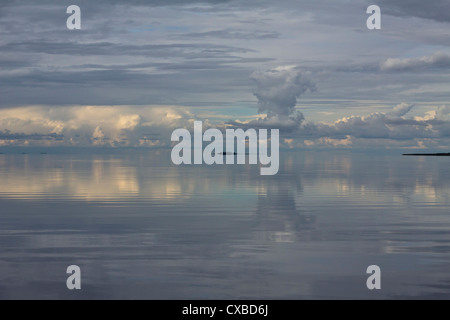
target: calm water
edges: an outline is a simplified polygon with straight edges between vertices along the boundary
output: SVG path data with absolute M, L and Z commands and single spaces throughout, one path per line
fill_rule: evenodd
M 258 166 L 239 165 L 205 166 L 173 166 L 168 151 L 145 151 L 113 155 L 0 155 L 0 299 L 18 298 L 193 299 L 209 299 L 414 298 L 450 298 L 450 158 L 357 155 L 330 152 L 282 153 L 279 173 L 275 176 L 260 176 Z M 73 264 L 80 266 L 82 274 L 82 291 L 69 291 L 66 287 L 66 267 Z M 366 268 L 373 264 L 380 265 L 382 289 L 371 291 L 366 288 Z

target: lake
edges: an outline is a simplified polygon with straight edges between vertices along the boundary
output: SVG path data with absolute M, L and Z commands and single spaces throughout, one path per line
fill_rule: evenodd
M 399 155 L 369 154 L 339 151 L 285 151 L 280 153 L 280 169 L 276 176 L 260 176 L 259 165 L 172 165 L 169 150 L 133 150 L 125 152 L 102 154 L 0 154 L 0 299 L 432 299 L 450 299 L 450 157 L 403 157 Z M 66 267 L 77 264 L 81 269 L 82 290 L 69 291 L 66 286 Z M 366 268 L 377 264 L 381 270 L 381 290 L 368 290 Z

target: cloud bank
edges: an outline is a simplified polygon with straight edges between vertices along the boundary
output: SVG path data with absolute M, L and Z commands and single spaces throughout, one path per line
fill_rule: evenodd
M 168 106 L 137 107 L 121 106 L 77 106 L 61 108 L 55 107 L 31 106 L 27 107 L 0 110 L 0 145 L 27 146 L 31 145 L 46 146 L 110 146 L 114 147 L 127 146 L 164 146 L 173 129 L 177 127 L 186 127 L 193 124 L 195 116 L 188 111 L 180 108 Z
M 367 147 L 372 143 L 414 148 L 425 148 L 428 144 L 436 148 L 438 142 L 448 144 L 444 141 L 450 139 L 450 106 L 431 106 L 425 113 L 415 112 L 413 104 L 401 103 L 384 112 L 372 112 L 362 115 L 348 115 L 334 121 L 309 121 L 300 110 L 306 107 L 304 103 L 299 104 L 298 99 L 307 93 L 316 91 L 316 84 L 311 78 L 311 74 L 296 66 L 281 66 L 254 72 L 250 76 L 255 85 L 254 95 L 257 100 L 260 115 L 246 120 L 218 120 L 213 126 L 208 118 L 201 118 L 186 107 L 157 105 L 143 106 L 32 106 L 0 109 L 0 146 L 52 146 L 167 147 L 171 146 L 170 135 L 177 128 L 192 129 L 194 120 L 203 120 L 205 129 L 212 126 L 223 130 L 230 127 L 241 128 L 271 128 L 280 129 L 283 145 L 290 148 L 327 146 L 338 147 Z M 401 68 L 405 70 L 420 65 L 440 65 L 447 62 L 448 55 L 440 54 L 419 59 L 387 60 L 385 64 L 386 68 Z
M 119 147 L 123 146 L 144 147 L 171 147 L 170 136 L 175 128 L 193 128 L 193 121 L 199 119 L 205 121 L 205 128 L 213 126 L 205 119 L 200 119 L 183 107 L 165 106 L 130 107 L 126 106 L 75 106 L 65 108 L 33 106 L 28 107 L 0 110 L 0 146 L 98 146 Z M 290 125 L 290 130 L 281 131 L 282 143 L 284 147 L 319 147 L 323 146 L 340 147 L 370 147 L 372 143 L 387 147 L 392 146 L 413 148 L 438 147 L 437 142 L 446 143 L 450 140 L 450 106 L 439 106 L 421 115 L 410 115 L 415 106 L 402 102 L 387 112 L 376 112 L 365 115 L 351 115 L 332 122 L 313 122 L 305 120 Z M 278 114 L 263 120 L 234 121 L 232 126 L 246 128 L 263 123 L 268 127 L 279 128 Z M 213 125 L 222 129 L 230 126 L 230 122 Z M 278 120 L 272 123 L 270 119 Z

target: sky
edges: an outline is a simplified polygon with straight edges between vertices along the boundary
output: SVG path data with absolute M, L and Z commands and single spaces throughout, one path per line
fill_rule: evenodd
M 373 148 L 411 150 L 450 150 L 450 0 L 421 1 L 417 0 L 288 0 L 278 1 L 256 0 L 183 0 L 130 1 L 2 0 L 0 4 L 0 146 L 116 146 L 169 147 L 171 132 L 178 127 L 192 129 L 194 120 L 202 120 L 205 128 L 280 128 L 281 147 L 294 149 L 329 148 Z M 74 4 L 81 8 L 81 30 L 70 30 L 66 27 L 67 7 Z M 381 8 L 381 30 L 369 30 L 366 25 L 368 6 L 374 4 Z

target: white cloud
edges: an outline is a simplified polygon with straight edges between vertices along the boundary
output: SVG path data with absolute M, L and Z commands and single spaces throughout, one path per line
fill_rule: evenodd
M 401 117 L 408 113 L 413 107 L 413 105 L 405 103 L 402 103 L 393 108 L 393 110 L 387 113 L 388 116 L 399 117 Z
M 381 63 L 381 70 L 386 71 L 410 71 L 423 68 L 450 68 L 450 54 L 442 52 L 437 52 L 430 56 L 425 56 L 418 58 L 389 58 Z
M 143 106 L 139 107 L 121 106 L 90 106 L 54 107 L 31 106 L 18 108 L 0 110 L 0 145 L 43 146 L 143 146 L 152 147 L 171 146 L 170 137 L 173 130 L 177 128 L 193 129 L 193 123 L 198 117 L 182 107 L 172 106 Z M 440 106 L 420 114 L 412 114 L 413 105 L 402 103 L 385 112 L 375 112 L 365 115 L 355 115 L 347 116 L 333 122 L 324 122 L 316 123 L 294 118 L 302 113 L 294 113 L 287 117 L 277 114 L 270 117 L 261 117 L 256 120 L 235 121 L 214 125 L 221 130 L 231 125 L 243 129 L 253 127 L 279 128 L 282 135 L 282 145 L 288 148 L 317 147 L 366 147 L 374 145 L 389 147 L 423 148 L 430 147 L 436 148 L 448 146 L 450 135 L 450 106 Z M 207 119 L 203 119 L 204 129 L 212 126 Z
M 416 119 L 412 117 L 409 118 L 405 116 L 412 110 L 413 106 L 405 103 L 401 103 L 388 112 L 376 112 L 363 116 L 349 116 L 338 120 L 333 123 L 321 123 L 316 125 L 316 135 L 321 135 L 329 137 L 340 137 L 349 136 L 357 138 L 376 139 L 408 140 L 409 139 L 431 137 L 437 136 L 439 129 L 436 123 L 429 122 L 433 119 L 423 120 Z
M 55 145 L 108 145 L 113 146 L 160 145 L 164 144 L 172 129 L 178 127 L 188 126 L 195 118 L 191 113 L 182 108 L 171 106 L 130 107 L 126 106 L 86 106 L 60 107 L 29 106 L 18 108 L 0 110 L 0 139 L 4 144 L 23 145 L 27 144 L 38 145 L 51 143 Z

